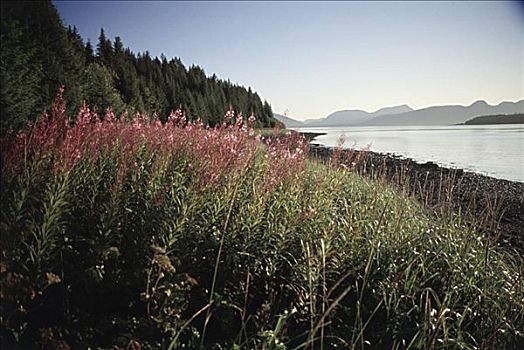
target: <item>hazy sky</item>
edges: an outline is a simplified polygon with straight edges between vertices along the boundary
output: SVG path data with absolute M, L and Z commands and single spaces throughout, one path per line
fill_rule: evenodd
M 118 36 L 135 52 L 149 51 L 154 56 L 164 53 L 168 57 L 180 57 L 187 67 L 193 64 L 201 66 L 208 75 L 215 73 L 220 77 L 245 86 L 250 86 L 272 105 L 274 112 L 281 113 L 288 109 L 290 116 L 302 119 L 325 116 L 334 111 L 344 109 L 361 109 L 372 111 L 387 106 L 407 104 L 414 108 L 440 104 L 457 104 L 468 105 L 481 98 L 493 105 L 505 100 L 512 101 L 524 99 L 524 6 L 516 2 L 239 2 L 123 2 L 54 1 L 65 24 L 75 25 L 84 39 L 96 46 L 101 26 L 110 38 Z

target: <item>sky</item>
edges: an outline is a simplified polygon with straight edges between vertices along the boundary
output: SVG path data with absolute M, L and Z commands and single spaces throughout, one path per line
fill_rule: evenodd
M 524 99 L 524 6 L 518 2 L 441 2 L 333 2 L 267 1 L 263 2 L 217 1 L 213 2 L 95 1 L 53 1 L 64 23 L 76 26 L 83 38 L 96 46 L 101 27 L 110 39 L 120 35 L 125 46 L 136 52 L 148 51 L 154 56 L 179 57 L 186 66 L 200 65 L 209 77 L 214 73 L 219 77 L 253 89 L 272 105 L 274 113 L 285 113 L 297 119 L 320 118 L 338 110 L 357 109 L 372 111 L 385 107 L 406 104 L 416 109 L 434 105 L 454 104 L 467 105 L 482 99 L 491 104 Z

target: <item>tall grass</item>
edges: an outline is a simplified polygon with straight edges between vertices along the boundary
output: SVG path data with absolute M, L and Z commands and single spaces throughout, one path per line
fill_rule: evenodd
M 282 136 L 263 144 L 243 118 L 229 111 L 222 125 L 211 129 L 198 122 L 188 122 L 180 111 L 173 113 L 165 124 L 141 115 L 117 118 L 110 112 L 100 117 L 84 107 L 74 121 L 67 119 L 60 95 L 49 114 L 23 132 L 2 140 L 1 211 L 2 342 L 8 346 L 52 348 L 175 348 L 329 349 L 337 347 L 354 349 L 517 348 L 523 343 L 524 303 L 522 258 L 494 250 L 481 234 L 462 225 L 459 218 L 436 217 L 414 201 L 388 185 L 363 178 L 350 171 L 307 161 L 307 143 L 296 135 Z

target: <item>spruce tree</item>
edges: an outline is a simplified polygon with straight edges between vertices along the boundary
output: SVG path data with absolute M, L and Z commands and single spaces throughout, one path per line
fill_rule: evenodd
M 261 125 L 269 125 L 273 120 L 271 108 L 267 102 L 263 103 L 258 95 L 251 90 L 221 79 L 214 75 L 207 77 L 204 70 L 196 64 L 187 69 L 180 58 L 176 57 L 169 60 L 163 55 L 153 58 L 148 51 L 136 54 L 126 47 L 118 35 L 111 43 L 102 27 L 94 55 L 92 44 L 88 41 L 84 43 L 75 26 L 65 28 L 50 0 L 30 2 L 1 1 L 1 36 L 2 50 L 0 55 L 1 79 L 1 106 L 0 110 L 2 131 L 10 127 L 17 129 L 34 119 L 45 109 L 49 107 L 59 87 L 65 85 L 65 98 L 71 117 L 85 100 L 101 114 L 109 107 L 118 112 L 126 109 L 139 112 L 156 113 L 164 120 L 171 110 L 183 108 L 190 119 L 201 118 L 211 125 L 220 123 L 224 114 L 230 107 L 243 114 L 246 118 L 253 112 Z

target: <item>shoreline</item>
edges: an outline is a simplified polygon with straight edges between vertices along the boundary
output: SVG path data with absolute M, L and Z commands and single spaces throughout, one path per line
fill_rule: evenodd
M 321 132 L 306 132 L 294 131 L 302 135 L 307 141 L 311 143 L 316 137 L 320 136 L 327 135 L 327 133 Z
M 476 225 L 496 240 L 499 245 L 517 250 L 520 254 L 524 254 L 524 183 L 496 178 L 456 168 L 444 167 L 432 162 L 420 163 L 408 158 L 400 157 L 392 154 L 353 150 L 350 154 L 352 159 L 357 161 L 352 167 L 354 171 L 363 176 L 380 180 L 395 185 L 408 195 L 414 197 L 426 207 L 436 210 L 442 210 L 456 214 L 461 214 L 467 223 Z M 310 140 L 310 157 L 324 162 L 330 159 L 335 148 L 312 143 L 314 136 Z

